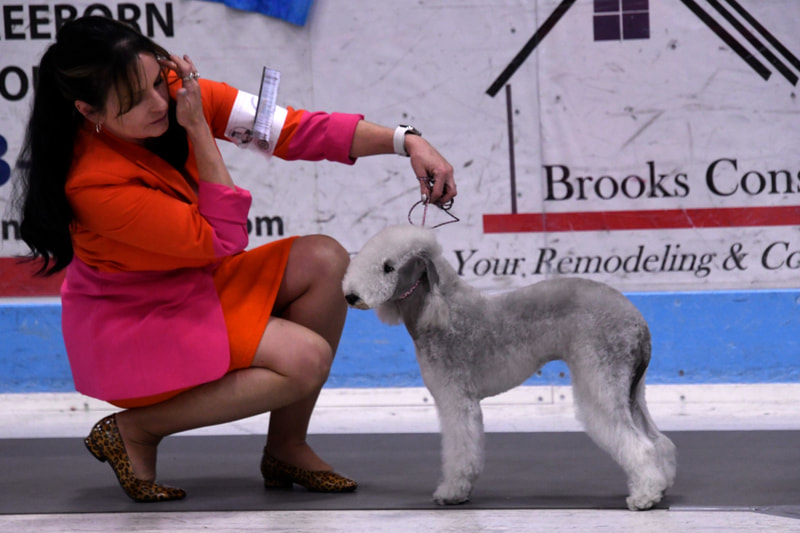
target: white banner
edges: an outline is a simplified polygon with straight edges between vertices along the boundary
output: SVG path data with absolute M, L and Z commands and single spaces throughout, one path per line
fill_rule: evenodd
M 318 110 L 364 113 L 368 120 L 392 126 L 406 122 L 414 125 L 455 165 L 459 194 L 451 211 L 462 221 L 438 229 L 448 258 L 466 279 L 485 289 L 504 289 L 553 275 L 576 274 L 608 282 L 624 290 L 794 288 L 800 264 L 800 171 L 797 82 L 800 69 L 799 3 L 794 0 L 749 0 L 495 1 L 491 2 L 315 0 L 304 27 L 203 1 L 3 3 L 0 12 L 0 204 L 7 203 L 13 182 L 8 173 L 19 149 L 39 57 L 54 36 L 60 20 L 92 12 L 137 22 L 144 32 L 173 52 L 190 54 L 201 74 L 257 94 L 263 65 L 282 72 L 278 104 Z M 361 159 L 353 168 L 331 163 L 265 161 L 257 155 L 221 145 L 236 183 L 252 191 L 251 247 L 285 235 L 321 232 L 333 235 L 352 251 L 386 224 L 407 223 L 408 211 L 418 199 L 418 186 L 407 159 L 391 156 Z M 1 257 L 24 253 L 13 217 L 2 204 Z M 431 207 L 426 219 L 431 225 L 447 219 Z

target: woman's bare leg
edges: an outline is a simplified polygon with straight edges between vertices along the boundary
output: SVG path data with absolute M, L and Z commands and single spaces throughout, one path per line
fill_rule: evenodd
M 310 416 L 321 388 L 327 378 L 343 326 L 346 309 L 341 291 L 341 280 L 349 260 L 346 252 L 334 240 L 320 236 L 298 238 L 293 245 L 286 273 L 275 306 L 277 315 L 268 322 L 251 367 L 233 372 L 216 381 L 193 388 L 175 397 L 155 405 L 131 409 L 117 414 L 117 421 L 136 476 L 142 479 L 155 479 L 157 445 L 163 437 L 178 432 L 227 422 L 271 411 L 269 449 L 278 458 L 305 469 L 324 470 L 331 468 L 315 454 L 305 441 Z
M 335 240 L 323 236 L 312 236 L 299 239 L 295 242 L 275 309 L 277 315 L 312 330 L 326 340 L 333 355 L 337 349 L 345 321 L 347 310 L 341 286 L 342 280 L 349 261 L 349 255 Z M 308 425 L 322 385 L 313 393 L 291 405 L 271 411 L 267 448 L 274 457 L 299 467 L 311 470 L 330 470 L 331 466 L 316 455 L 306 442 Z
M 328 375 L 332 354 L 326 341 L 306 328 L 275 317 L 268 324 L 251 367 L 232 372 L 217 380 L 191 389 L 165 401 L 151 406 L 130 409 L 117 414 L 117 422 L 137 478 L 155 479 L 156 447 L 164 436 L 183 431 L 238 420 L 290 405 L 317 392 Z

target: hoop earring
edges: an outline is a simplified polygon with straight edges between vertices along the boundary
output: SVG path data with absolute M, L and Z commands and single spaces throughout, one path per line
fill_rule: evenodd
M 102 123 L 98 122 L 95 125 L 95 127 L 96 133 L 100 133 L 102 129 Z

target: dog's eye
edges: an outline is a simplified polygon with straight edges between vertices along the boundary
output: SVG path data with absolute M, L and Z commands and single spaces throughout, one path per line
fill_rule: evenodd
M 395 269 L 390 263 L 386 262 L 383 266 L 384 273 L 390 273 L 394 271 Z

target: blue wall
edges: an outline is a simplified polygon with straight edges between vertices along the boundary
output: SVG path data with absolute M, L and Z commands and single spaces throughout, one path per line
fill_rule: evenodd
M 647 379 L 649 384 L 670 384 L 800 382 L 800 290 L 771 291 L 752 291 L 651 293 L 627 293 L 649 322 L 653 338 L 653 355 Z M 0 303 L 0 392 L 61 392 L 74 390 L 60 330 L 60 305 L 56 303 L 43 304 L 32 299 L 30 303 Z M 422 386 L 411 340 L 402 326 L 387 326 L 379 322 L 374 312 L 351 310 L 327 387 L 393 387 Z M 545 366 L 540 374 L 530 379 L 527 384 L 566 384 L 570 381 L 566 367 L 558 361 Z

